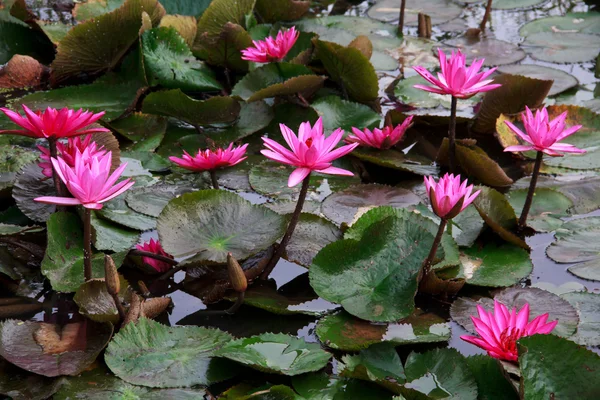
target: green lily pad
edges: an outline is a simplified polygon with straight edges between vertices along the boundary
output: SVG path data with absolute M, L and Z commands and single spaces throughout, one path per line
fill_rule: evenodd
M 171 387 L 187 387 L 195 385 L 208 385 L 231 378 L 237 372 L 228 361 L 215 358 L 217 351 L 233 339 L 230 335 L 219 330 L 200 327 L 170 327 L 145 318 L 140 318 L 139 322 L 128 324 L 118 332 L 110 343 L 105 354 L 105 362 L 114 374 L 125 381 L 135 385 L 166 388 Z
M 483 355 L 474 355 L 466 358 L 467 364 L 477 383 L 478 393 L 478 399 L 487 400 L 515 400 L 519 398 L 518 394 L 510 382 L 504 375 L 503 370 L 498 361 L 491 357 Z
M 461 7 L 448 0 L 406 0 L 404 23 L 407 26 L 418 26 L 418 14 L 422 13 L 430 16 L 432 25 L 437 25 L 451 20 L 459 16 L 462 11 Z M 368 16 L 374 19 L 386 22 L 396 21 L 399 19 L 400 3 L 395 0 L 379 0 L 375 5 L 368 10 Z
M 255 10 L 265 22 L 275 23 L 281 21 L 294 21 L 300 19 L 309 9 L 311 2 L 306 0 L 257 0 L 256 3 Z
M 540 232 L 545 232 L 552 231 L 564 224 L 559 218 L 567 215 L 569 209 L 573 206 L 573 202 L 567 197 L 558 191 L 548 188 L 536 188 L 528 217 L 527 224 Z M 520 215 L 527 195 L 528 189 L 511 190 L 508 194 L 508 199 L 511 205 Z
M 566 399 L 573 398 L 595 398 L 598 393 L 597 371 L 600 370 L 600 356 L 568 340 L 551 335 L 537 335 L 523 338 L 518 341 L 519 363 L 519 368 L 521 372 L 521 392 L 526 399 L 540 399 L 553 397 Z
M 152 217 L 138 213 L 127 206 L 124 196 L 120 196 L 105 203 L 102 209 L 95 211 L 97 215 L 103 218 L 129 228 L 142 231 L 154 229 L 156 226 L 156 219 Z
M 253 205 L 236 194 L 218 190 L 203 190 L 192 193 L 187 193 L 169 202 L 158 218 L 158 233 L 165 251 L 175 257 L 194 256 L 196 260 L 207 260 L 222 263 L 226 262 L 227 253 L 231 252 L 236 259 L 242 260 L 270 246 L 285 232 L 286 220 L 274 212 L 260 205 Z
M 403 152 L 393 149 L 381 150 L 364 147 L 357 147 L 351 154 L 355 157 L 368 162 L 385 167 L 408 172 L 420 175 L 437 175 L 439 168 L 430 160 L 425 157 L 418 155 L 406 154 Z
M 389 342 L 395 345 L 406 345 L 420 343 L 431 343 L 446 342 L 450 337 L 450 325 L 442 318 L 433 313 L 427 313 L 417 309 L 411 316 L 395 323 L 384 324 L 368 322 L 354 317 L 344 311 L 321 318 L 317 324 L 316 333 L 320 340 L 327 346 L 333 349 L 348 351 L 357 351 L 381 342 Z
M 164 172 L 168 170 L 172 165 L 169 161 L 158 154 L 154 153 L 150 151 L 125 151 L 121 153 L 122 160 L 126 160 L 127 162 L 131 162 L 131 160 L 137 161 L 141 163 L 141 167 L 151 172 Z
M 515 308 L 519 311 L 525 303 L 529 303 L 530 307 L 530 320 L 540 315 L 547 313 L 549 314 L 548 321 L 559 320 L 558 324 L 552 333 L 564 337 L 569 337 L 576 331 L 579 320 L 575 308 L 565 300 L 555 294 L 536 288 L 530 288 L 512 287 L 499 292 L 494 298 L 505 305 L 510 309 Z M 489 298 L 482 298 L 477 301 L 469 298 L 462 297 L 454 301 L 450 309 L 450 314 L 453 320 L 470 332 L 477 333 L 471 320 L 471 316 L 478 316 L 476 305 L 481 305 L 489 311 L 493 310 L 493 300 Z
M 28 27 L 10 21 L 0 20 L 0 36 L 2 39 L 2 45 L 0 51 L 0 64 L 6 64 L 15 54 L 30 56 L 43 63 L 47 63 L 51 61 L 53 57 L 53 47 L 51 42 L 43 34 Z
M 238 102 L 231 97 L 219 96 L 212 97 L 206 100 L 196 100 L 186 95 L 179 89 L 170 90 L 150 93 L 144 100 L 142 111 L 145 113 L 162 115 L 176 118 L 194 125 L 202 125 L 231 122 L 235 121 L 239 114 L 240 110 L 240 106 Z
M 424 353 L 412 352 L 408 357 L 405 364 L 405 371 L 407 383 L 405 387 L 434 398 L 448 398 L 465 400 L 469 399 L 476 400 L 478 394 L 476 381 L 464 357 L 456 349 L 444 348 L 431 350 Z
M 405 208 L 420 202 L 420 198 L 408 189 L 375 184 L 360 184 L 337 192 L 330 196 L 323 202 L 322 211 L 325 216 L 339 225 L 343 223 L 351 225 L 363 214 L 370 209 L 380 206 L 389 206 L 397 208 Z
M 293 170 L 292 168 L 272 161 L 265 161 L 253 167 L 250 171 L 249 178 L 250 184 L 255 191 L 266 196 L 275 197 L 279 199 L 296 200 L 300 191 L 300 185 L 290 188 L 287 185 L 288 178 Z M 309 200 L 322 201 L 334 192 L 344 189 L 352 185 L 359 183 L 360 179 L 356 176 L 349 177 L 345 176 L 330 175 L 315 173 L 311 173 L 310 182 L 307 198 Z
M 358 49 L 350 47 L 344 47 L 332 42 L 313 39 L 318 58 L 323 64 L 328 73 L 335 82 L 340 85 L 349 98 L 356 101 L 365 103 L 376 99 L 378 95 L 378 84 L 377 76 L 373 67 L 369 61 Z
M 192 190 L 192 187 L 184 187 L 172 185 L 153 185 L 155 186 L 135 188 L 127 192 L 125 199 L 129 207 L 135 211 L 142 214 L 154 217 L 158 217 L 169 201 L 184 193 Z
M 164 117 L 136 112 L 127 117 L 110 123 L 111 128 L 132 142 L 134 143 L 128 148 L 133 151 L 146 151 L 150 152 L 155 150 L 160 144 L 164 138 L 167 127 L 167 119 Z
M 91 217 L 92 231 L 92 239 L 94 247 L 98 250 L 109 250 L 114 252 L 118 252 L 130 249 L 133 245 L 137 243 L 140 233 L 136 231 L 119 226 L 97 217 L 96 211 L 92 211 Z
M 569 33 L 577 33 L 600 34 L 600 13 L 594 12 L 579 12 L 575 13 L 568 13 L 563 16 L 553 16 L 534 20 L 522 26 L 519 31 L 519 34 L 526 37 L 532 34 L 544 32 Z
M 233 125 L 221 127 L 220 126 L 205 128 L 204 132 L 210 139 L 214 141 L 217 146 L 228 146 L 230 143 L 239 141 L 259 131 L 267 126 L 273 120 L 274 114 L 272 108 L 267 105 L 263 100 L 250 103 L 241 103 L 241 107 L 238 120 Z
M 32 321 L 6 320 L 0 324 L 0 355 L 9 362 L 27 371 L 48 377 L 52 377 L 64 375 L 77 375 L 93 363 L 111 338 L 113 331 L 112 324 L 104 323 L 97 323 L 87 320 L 61 325 Z
M 507 65 L 499 67 L 497 71 L 501 73 L 524 76 L 536 79 L 545 80 L 552 80 L 553 84 L 547 96 L 553 96 L 565 91 L 578 85 L 579 83 L 576 77 L 564 71 L 558 69 L 532 64 L 518 64 L 516 65 Z
M 312 92 L 317 90 L 323 83 L 323 78 L 314 74 L 310 69 L 302 65 L 287 63 L 270 63 L 257 68 L 249 73 L 236 84 L 232 91 L 232 96 L 237 97 L 247 102 L 251 102 L 277 96 L 292 95 L 306 91 Z
M 30 233 L 36 232 L 43 231 L 43 227 L 24 226 L 9 224 L 0 223 L 0 236 L 6 236 L 15 235 L 27 232 L 32 232 Z
M 544 2 L 546 0 L 497 0 L 492 3 L 492 9 L 514 9 L 527 8 L 535 6 Z
M 344 100 L 337 96 L 327 96 L 317 100 L 310 105 L 323 120 L 323 126 L 326 131 L 332 131 L 338 128 L 341 128 L 349 133 L 352 127 L 357 127 L 358 129 L 369 128 L 378 128 L 382 121 L 381 115 L 365 105 Z
M 220 90 L 222 87 L 215 77 L 214 72 L 194 57 L 184 40 L 174 28 L 161 27 L 145 31 L 142 36 L 142 50 L 144 58 L 144 66 L 148 76 L 148 80 L 151 85 L 160 85 L 167 88 L 178 89 L 186 91 L 211 91 Z
M 93 279 L 82 284 L 78 289 L 73 298 L 78 307 L 81 314 L 94 321 L 99 322 L 109 322 L 116 325 L 120 321 L 120 317 L 112 296 L 108 293 L 106 283 L 104 279 Z M 118 295 L 121 302 L 130 303 L 131 301 L 132 290 L 126 280 L 121 276 L 119 276 L 120 282 L 120 291 Z
M 82 22 L 99 16 L 115 10 L 121 7 L 126 0 L 89 0 L 84 3 L 76 3 L 74 8 L 72 12 L 74 17 L 78 22 Z
M 292 378 L 294 388 L 305 400 L 328 400 L 332 399 L 339 400 L 392 400 L 392 393 L 374 384 L 356 379 L 344 379 L 328 374 L 324 373 L 313 373 L 296 376 Z
M 72 28 L 59 43 L 56 56 L 51 67 L 51 80 L 55 83 L 61 82 L 82 73 L 97 74 L 115 68 L 132 45 L 138 40 L 140 28 L 142 27 L 142 12 L 146 12 L 153 24 L 157 24 L 166 11 L 157 0 L 127 0 L 121 7 L 110 12 L 79 24 Z
M 223 26 L 229 22 L 244 26 L 245 17 L 252 13 L 256 0 L 239 0 L 232 4 L 229 0 L 212 0 L 210 4 L 198 21 L 198 29 L 197 38 L 206 33 L 208 38 L 214 38 L 220 34 Z
M 182 15 L 198 17 L 202 15 L 205 10 L 210 6 L 211 0 L 161 0 L 161 3 L 166 10 L 167 14 L 176 15 Z
M 575 292 L 568 292 L 560 295 L 577 309 L 579 317 L 579 324 L 576 333 L 569 338 L 579 344 L 589 346 L 600 346 L 600 295 L 595 293 Z
M 291 239 L 286 248 L 286 254 L 285 258 L 289 261 L 299 264 L 308 268 L 311 264 L 313 259 L 320 250 L 327 245 L 342 238 L 343 235 L 338 227 L 327 220 L 316 215 L 306 213 L 301 215 Z
M 8 397 L 14 400 L 45 400 L 53 395 L 63 383 L 62 379 L 58 379 L 50 378 L 28 372 L 16 367 L 1 359 L 0 364 L 0 394 Z
M 216 354 L 220 356 L 240 363 L 264 372 L 280 374 L 291 376 L 319 370 L 327 365 L 332 355 L 321 349 L 319 345 L 314 343 L 307 343 L 303 340 L 289 335 L 265 333 L 261 335 L 231 341 L 224 345 Z
M 272 386 L 268 383 L 263 385 L 257 386 L 255 384 L 241 383 L 230 388 L 219 395 L 219 398 L 225 400 L 305 400 L 297 395 L 289 386 L 283 385 L 276 385 Z
M 444 45 L 449 46 L 441 49 L 447 53 L 460 49 L 466 57 L 467 64 L 471 63 L 476 59 L 485 59 L 483 66 L 495 66 L 509 64 L 513 64 L 520 61 L 526 57 L 526 53 L 516 45 L 508 42 L 492 38 L 480 38 L 460 37 L 444 41 Z
M 426 258 L 433 242 L 433 235 L 419 226 L 407 220 L 396 217 L 388 217 L 379 222 L 374 223 L 366 229 L 361 241 L 346 239 L 332 243 L 321 250 L 313 260 L 309 273 L 311 285 L 317 294 L 329 301 L 340 304 L 349 313 L 365 320 L 384 322 L 408 317 L 415 310 L 414 297 L 417 291 L 418 277 L 423 262 Z
M 520 45 L 535 59 L 548 62 L 561 63 L 569 63 L 586 62 L 594 60 L 597 56 L 596 52 L 600 47 L 600 36 L 582 33 L 567 33 L 541 32 L 528 35 Z

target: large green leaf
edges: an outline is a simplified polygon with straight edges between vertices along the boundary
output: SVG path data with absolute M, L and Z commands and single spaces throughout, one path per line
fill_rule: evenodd
M 179 119 L 191 124 L 202 125 L 231 122 L 236 120 L 240 111 L 240 105 L 236 100 L 231 97 L 219 96 L 212 97 L 206 100 L 196 100 L 186 95 L 179 89 L 170 90 L 151 93 L 144 100 L 142 111 L 146 113 L 162 115 Z
M 43 63 L 47 63 L 51 61 L 53 57 L 53 47 L 51 42 L 42 34 L 30 28 L 13 22 L 0 20 L 0 64 L 6 64 L 15 54 L 27 55 L 37 59 Z
M 92 239 L 94 247 L 98 250 L 108 250 L 116 252 L 127 250 L 131 248 L 138 240 L 140 233 L 136 231 L 119 226 L 103 219 L 97 217 L 96 212 L 92 211 L 91 217 L 92 231 Z
M 311 264 L 313 259 L 322 248 L 331 243 L 342 238 L 342 233 L 338 227 L 327 220 L 316 215 L 305 213 L 301 215 L 292 237 L 286 248 L 285 257 L 288 261 L 295 262 L 308 268 Z
M 522 398 L 534 400 L 539 400 L 551 398 L 562 399 L 589 399 L 596 398 L 600 392 L 597 376 L 600 369 L 600 356 L 568 340 L 551 335 L 536 335 L 518 340 L 519 368 L 521 372 L 521 390 Z
M 232 377 L 237 372 L 229 362 L 214 357 L 216 352 L 227 343 L 231 342 L 232 336 L 219 330 L 200 327 L 169 327 L 143 317 L 137 323 L 129 323 L 116 334 L 106 350 L 105 359 L 107 365 L 116 376 L 132 384 L 153 387 L 187 387 L 197 385 L 209 385 Z
M 286 219 L 261 205 L 253 205 L 236 194 L 230 192 L 217 190 L 203 190 L 185 194 L 169 202 L 160 215 L 158 221 L 158 232 L 165 251 L 175 257 L 194 256 L 196 260 L 206 260 L 225 263 L 228 251 L 237 259 L 244 259 L 270 246 L 283 234 L 286 227 Z
M 337 96 L 332 95 L 321 98 L 312 103 L 311 106 L 323 120 L 324 129 L 328 131 L 332 131 L 340 127 L 350 134 L 352 126 L 359 129 L 368 128 L 378 128 L 382 120 L 381 115 L 365 105 L 344 100 Z
M 282 334 L 265 333 L 261 335 L 231 341 L 224 345 L 216 354 L 221 357 L 230 359 L 264 372 L 274 373 L 292 376 L 318 370 L 326 366 L 332 355 L 321 349 L 319 345 L 314 343 L 307 343 L 302 339 Z
M 561 294 L 561 297 L 574 306 L 578 313 L 579 317 L 579 324 L 576 333 L 569 338 L 579 344 L 589 346 L 600 346 L 600 295 L 595 293 L 575 292 Z
M 169 201 L 186 192 L 194 190 L 191 186 L 159 185 L 153 185 L 155 186 L 135 188 L 127 192 L 125 199 L 130 208 L 140 213 L 154 217 L 158 217 Z
M 152 217 L 139 213 L 127 206 L 124 196 L 120 196 L 105 203 L 101 210 L 96 211 L 97 215 L 103 218 L 129 228 L 144 231 L 154 229 L 156 226 L 156 219 Z
M 241 103 L 241 109 L 239 115 L 239 119 L 231 126 L 205 128 L 204 133 L 219 146 L 227 146 L 232 142 L 236 142 L 264 128 L 269 125 L 273 118 L 273 109 L 263 101 L 258 101 L 251 103 Z M 221 171 L 227 171 L 228 169 Z
M 536 188 L 530 210 L 528 215 L 527 224 L 538 231 L 543 232 L 552 231 L 561 226 L 563 222 L 557 218 L 566 216 L 569 209 L 573 206 L 573 202 L 567 197 L 558 191 L 548 188 Z M 528 189 L 519 189 L 508 192 L 508 199 L 512 207 L 520 215 L 524 205 Z
M 542 32 L 528 35 L 522 44 L 523 48 L 535 59 L 548 62 L 561 63 L 567 63 L 586 62 L 594 60 L 597 56 L 596 52 L 600 46 L 600 37 L 597 35 L 581 33 L 570 33 Z
M 433 235 L 419 226 L 407 220 L 392 216 L 387 218 L 368 227 L 360 241 L 348 239 L 332 243 L 321 250 L 313 260 L 309 273 L 311 285 L 320 296 L 329 301 L 341 304 L 346 311 L 362 319 L 373 321 L 392 321 L 407 317 L 415 310 L 414 299 L 417 289 L 419 272 L 433 242 Z
M 477 383 L 478 395 L 478 400 L 517 400 L 519 397 L 515 389 L 505 376 L 501 366 L 498 361 L 491 357 L 483 355 L 474 355 L 466 358 L 467 364 Z
M 212 91 L 219 90 L 223 87 L 216 79 L 213 71 L 207 67 L 201 62 L 195 59 L 184 40 L 173 27 L 162 27 L 145 31 L 141 37 L 144 60 L 144 65 L 150 85 L 160 85 L 167 88 L 180 89 L 187 91 Z
M 536 19 L 527 23 L 520 28 L 519 34 L 526 37 L 532 34 L 543 32 L 559 32 L 600 34 L 600 12 L 584 12 L 568 13 L 563 16 L 553 16 L 545 18 Z
M 229 22 L 223 26 L 221 33 L 217 37 L 212 37 L 207 33 L 197 36 L 192 48 L 192 52 L 197 56 L 205 60 L 208 64 L 221 66 L 227 69 L 243 71 L 247 71 L 249 63 L 241 58 L 242 57 L 241 50 L 245 49 L 252 46 L 252 39 L 248 32 L 240 25 Z

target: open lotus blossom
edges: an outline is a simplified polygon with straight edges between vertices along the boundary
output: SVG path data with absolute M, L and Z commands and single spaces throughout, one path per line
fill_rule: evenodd
M 57 143 L 57 151 L 59 156 L 71 167 L 73 167 L 75 162 L 75 155 L 77 151 L 82 152 L 87 148 L 91 157 L 102 155 L 107 152 L 102 147 L 98 148 L 97 144 L 92 141 L 92 135 L 87 135 L 85 136 L 80 136 L 68 139 L 68 143 L 65 144 L 60 142 Z M 49 149 L 43 146 L 37 146 L 42 154 L 40 157 L 43 161 L 38 164 L 42 169 L 43 174 L 48 177 L 52 177 L 52 165 L 50 160 L 51 156 Z
M 432 208 L 436 215 L 445 220 L 452 219 L 472 203 L 475 198 L 479 195 L 480 191 L 472 193 L 473 185 L 467 186 L 467 180 L 461 181 L 460 175 L 446 174 L 436 182 L 433 177 L 425 177 L 424 180 L 427 192 L 429 196 Z
M 162 246 L 158 240 L 150 239 L 151 240 L 140 245 L 141 244 L 135 245 L 138 250 L 152 253 L 170 258 L 174 258 L 163 250 Z M 171 264 L 149 257 L 142 257 L 142 261 L 150 266 L 160 273 L 163 273 L 171 269 Z
M 115 185 L 128 163 L 123 164 L 110 175 L 112 153 L 108 152 L 102 155 L 91 156 L 88 147 L 82 153 L 77 149 L 73 168 L 61 158 L 50 158 L 54 169 L 74 198 L 64 197 L 48 196 L 35 198 L 34 200 L 44 203 L 62 205 L 81 205 L 89 209 L 102 209 L 102 203 L 113 199 L 128 189 L 135 183 L 128 178 Z
M 299 32 L 293 27 L 288 30 L 278 32 L 277 37 L 275 38 L 269 36 L 263 40 L 253 41 L 253 46 L 241 51 L 243 60 L 261 63 L 278 62 L 283 60 L 283 59 L 294 45 L 299 36 Z
M 431 73 L 421 66 L 415 66 L 413 69 L 435 87 L 424 85 L 414 85 L 415 88 L 421 89 L 426 91 L 444 95 L 451 95 L 457 98 L 466 99 L 480 92 L 486 92 L 502 86 L 498 84 L 492 84 L 492 80 L 487 79 L 496 69 L 495 67 L 484 72 L 478 72 L 483 65 L 484 59 L 478 60 L 474 60 L 470 67 L 466 67 L 466 56 L 462 54 L 460 50 L 456 52 L 452 52 L 448 59 L 442 49 L 438 49 L 438 53 L 441 71 L 436 79 Z
M 526 132 L 525 134 L 511 122 L 506 120 L 505 123 L 515 134 L 530 145 L 516 145 L 507 147 L 504 151 L 509 152 L 517 152 L 533 150 L 542 152 L 551 156 L 563 156 L 559 153 L 585 153 L 586 151 L 569 144 L 557 142 L 577 132 L 583 126 L 575 125 L 567 128 L 565 121 L 568 114 L 566 111 L 550 121 L 546 107 L 536 111 L 535 116 L 526 105 L 526 110 L 522 115 L 522 119 Z
M 262 138 L 266 149 L 260 151 L 264 156 L 278 162 L 296 167 L 288 179 L 288 186 L 292 187 L 303 181 L 312 171 L 328 174 L 338 175 L 353 176 L 352 172 L 332 166 L 332 161 L 349 153 L 360 144 L 354 143 L 334 149 L 342 138 L 344 131 L 339 128 L 326 138 L 323 132 L 322 118 L 319 118 L 312 128 L 309 121 L 300 124 L 297 137 L 285 124 L 280 124 L 280 130 L 291 151 L 270 138 Z
M 382 129 L 376 128 L 372 131 L 366 128 L 362 131 L 352 126 L 353 135 L 349 135 L 344 141 L 348 143 L 359 143 L 359 145 L 381 149 L 387 149 L 398 143 L 402 138 L 412 122 L 413 116 L 411 115 L 401 124 L 394 128 L 391 126 L 386 126 Z
M 232 143 L 225 149 L 220 148 L 214 149 L 199 150 L 195 157 L 184 151 L 182 158 L 172 156 L 168 158 L 176 164 L 186 169 L 199 172 L 204 171 L 208 171 L 220 168 L 233 166 L 241 162 L 246 159 L 245 155 L 248 144 L 236 147 Z
M 517 347 L 516 343 L 518 339 L 536 334 L 549 334 L 556 326 L 559 321 L 546 322 L 550 314 L 546 313 L 535 318 L 529 323 L 530 306 L 527 302 L 518 313 L 514 307 L 511 312 L 505 305 L 497 301 L 494 301 L 494 312 L 488 312 L 479 305 L 477 307 L 479 318 L 471 316 L 475 328 L 480 337 L 465 335 L 461 336 L 461 339 L 473 344 L 487 351 L 490 356 L 498 359 L 510 361 L 518 361 Z
M 58 110 L 49 107 L 44 111 L 33 112 L 26 105 L 22 105 L 25 116 L 6 108 L 0 108 L 1 111 L 13 122 L 23 128 L 14 130 L 0 130 L 1 133 L 17 134 L 37 138 L 64 138 L 98 132 L 108 132 L 111 130 L 104 128 L 85 128 L 99 120 L 104 115 L 104 111 L 96 114 L 81 109 L 77 111 L 66 108 Z

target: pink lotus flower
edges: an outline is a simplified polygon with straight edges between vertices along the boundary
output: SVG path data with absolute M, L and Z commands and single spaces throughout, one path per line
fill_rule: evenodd
M 558 322 L 557 320 L 547 323 L 548 313 L 538 316 L 529 323 L 529 304 L 525 304 L 517 314 L 515 307 L 510 312 L 504 304 L 494 301 L 494 312 L 487 312 L 484 308 L 479 305 L 477 307 L 479 318 L 471 317 L 479 337 L 467 335 L 461 336 L 461 339 L 473 344 L 487 351 L 490 356 L 501 360 L 518 361 L 518 356 L 516 343 L 518 339 L 536 334 L 548 334 L 554 329 Z
M 436 183 L 433 177 L 425 177 L 424 180 L 427 192 L 429 196 L 433 211 L 436 215 L 445 220 L 452 219 L 473 202 L 474 199 L 479 195 L 480 191 L 471 194 L 474 185 L 467 186 L 467 182 L 466 178 L 461 184 L 461 179 L 460 175 L 446 174 Z
M 214 150 L 209 149 L 203 150 L 199 150 L 195 157 L 184 151 L 183 158 L 173 157 L 174 156 L 169 157 L 170 160 L 181 167 L 193 171 L 198 171 L 198 172 L 233 166 L 248 158 L 244 157 L 248 143 L 234 148 L 232 142 L 226 149 L 218 148 Z
M 414 85 L 415 88 L 421 89 L 426 91 L 444 95 L 451 95 L 457 98 L 466 99 L 480 92 L 486 92 L 502 86 L 498 84 L 491 84 L 492 80 L 485 79 L 497 69 L 493 68 L 485 72 L 478 72 L 483 65 L 484 59 L 474 61 L 470 67 L 466 67 L 466 57 L 459 51 L 452 53 L 448 60 L 445 54 L 441 49 L 437 49 L 440 63 L 441 71 L 436 78 L 424 68 L 419 66 L 413 67 L 414 70 L 435 87 L 423 85 Z
M 110 175 L 112 156 L 111 152 L 102 155 L 90 156 L 90 149 L 86 148 L 83 152 L 76 150 L 74 166 L 70 166 L 61 158 L 50 158 L 54 169 L 74 198 L 49 196 L 35 198 L 34 200 L 44 203 L 62 205 L 82 205 L 86 208 L 93 209 L 101 209 L 103 203 L 121 194 L 131 187 L 134 183 L 130 178 L 114 185 L 126 167 L 127 163 L 123 164 Z
M 158 240 L 150 239 L 150 241 L 136 246 L 137 250 L 148 252 L 167 257 L 172 259 L 174 257 L 164 251 L 161 244 Z M 171 269 L 171 265 L 169 263 L 162 261 L 149 257 L 142 257 L 142 261 L 150 266 L 160 273 L 163 273 Z
M 372 132 L 367 128 L 362 131 L 352 126 L 353 135 L 349 135 L 345 140 L 346 143 L 358 143 L 363 146 L 372 147 L 380 149 L 388 149 L 398 143 L 402 138 L 411 124 L 413 117 L 411 114 L 401 125 L 398 125 L 394 128 L 390 126 L 386 126 L 382 129 L 375 128 Z
M 504 121 L 507 126 L 517 135 L 523 140 L 532 145 L 516 145 L 505 148 L 504 152 L 516 152 L 532 150 L 540 151 L 552 156 L 563 156 L 558 152 L 569 153 L 585 153 L 586 151 L 569 144 L 557 142 L 571 135 L 580 129 L 582 125 L 577 125 L 567 128 L 565 122 L 567 115 L 567 110 L 549 122 L 548 112 L 546 108 L 536 111 L 535 117 L 530 109 L 526 106 L 526 111 L 522 115 L 522 120 L 525 127 L 526 133 L 524 133 L 509 121 Z
M 338 128 L 326 139 L 323 132 L 322 118 L 319 118 L 312 128 L 309 121 L 301 124 L 298 130 L 298 136 L 284 124 L 280 124 L 280 130 L 291 151 L 287 149 L 275 141 L 264 137 L 262 139 L 267 150 L 261 150 L 262 154 L 268 158 L 287 165 L 295 166 L 296 168 L 290 175 L 287 186 L 292 187 L 303 181 L 312 171 L 328 174 L 349 176 L 353 176 L 352 172 L 332 166 L 332 161 L 349 153 L 360 144 L 356 143 L 343 146 L 334 150 L 335 146 L 339 143 L 343 136 L 344 131 Z
M 91 157 L 98 156 L 105 154 L 106 152 L 102 147 L 98 148 L 96 143 L 92 141 L 92 135 L 87 135 L 82 139 L 79 137 L 69 138 L 67 144 L 57 142 L 57 147 L 58 155 L 71 167 L 73 167 L 75 162 L 75 155 L 77 151 L 82 152 L 87 148 Z M 50 151 L 48 148 L 41 146 L 37 146 L 42 153 L 40 157 L 43 161 L 38 164 L 42 169 L 43 174 L 48 177 L 52 177 L 52 168 Z
M 109 132 L 109 129 L 101 128 L 96 128 L 84 129 L 99 120 L 104 114 L 104 111 L 96 114 L 90 112 L 81 110 L 76 111 L 66 108 L 59 110 L 49 107 L 44 111 L 34 112 L 24 105 L 22 105 L 25 114 L 24 118 L 18 113 L 6 108 L 0 108 L 1 111 L 13 122 L 23 128 L 22 130 L 1 130 L 0 133 L 17 134 L 37 138 L 64 138 L 98 132 Z
M 283 60 L 283 59 L 294 45 L 299 36 L 299 32 L 295 30 L 295 26 L 288 30 L 278 32 L 277 37 L 275 38 L 269 36 L 263 40 L 257 41 L 253 41 L 253 46 L 241 51 L 243 60 L 261 63 L 278 62 Z

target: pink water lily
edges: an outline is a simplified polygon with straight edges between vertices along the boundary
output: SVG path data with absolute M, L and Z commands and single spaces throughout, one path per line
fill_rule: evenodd
M 484 59 L 479 60 L 475 59 L 469 68 L 466 65 L 466 56 L 462 54 L 459 49 L 456 53 L 453 51 L 448 59 L 442 49 L 438 49 L 438 54 L 441 70 L 437 78 L 424 68 L 420 66 L 412 67 L 416 72 L 434 86 L 420 85 L 414 85 L 415 88 L 421 89 L 426 91 L 444 95 L 451 95 L 457 98 L 466 99 L 480 92 L 486 92 L 502 86 L 498 84 L 492 84 L 493 80 L 487 79 L 497 68 L 492 68 L 484 72 L 479 72 L 484 63 Z
M 158 240 L 150 239 L 151 240 L 142 244 L 135 245 L 138 250 L 152 253 L 173 259 L 172 258 L 174 257 L 167 253 L 163 250 L 162 246 Z M 150 266 L 160 273 L 163 273 L 171 269 L 171 264 L 149 257 L 142 257 L 142 261 Z
M 536 110 L 535 117 L 530 109 L 526 106 L 526 110 L 522 115 L 522 119 L 526 133 L 524 133 L 511 122 L 506 120 L 505 123 L 515 134 L 530 145 L 516 145 L 505 148 L 504 152 L 517 152 L 533 150 L 542 152 L 551 156 L 562 156 L 562 153 L 585 153 L 586 151 L 569 144 L 557 142 L 577 132 L 583 125 L 575 125 L 568 128 L 565 123 L 568 113 L 566 111 L 550 121 L 546 107 L 540 110 Z
M 263 40 L 253 41 L 253 46 L 241 51 L 243 60 L 259 63 L 280 62 L 286 56 L 297 40 L 299 36 L 299 32 L 293 27 L 285 31 L 279 31 L 276 38 L 269 36 Z
M 262 138 L 266 149 L 260 151 L 264 156 L 278 162 L 296 167 L 288 179 L 288 186 L 293 187 L 300 183 L 313 171 L 327 174 L 353 176 L 352 172 L 332 166 L 332 161 L 349 153 L 360 144 L 356 143 L 343 146 L 336 149 L 336 145 L 341 141 L 344 131 L 339 128 L 326 138 L 323 132 L 322 118 L 319 118 L 312 128 L 309 121 L 300 124 L 297 137 L 285 124 L 280 124 L 280 130 L 291 151 L 270 138 Z
M 86 148 L 83 152 L 76 150 L 73 168 L 61 158 L 50 158 L 54 169 L 74 198 L 52 196 L 38 197 L 33 200 L 44 203 L 62 205 L 81 205 L 88 209 L 102 209 L 103 203 L 116 197 L 130 188 L 135 183 L 128 178 L 115 185 L 128 163 L 123 164 L 110 174 L 112 158 L 112 153 L 108 152 L 102 155 L 90 156 L 90 149 Z
M 220 148 L 214 149 L 199 150 L 195 157 L 184 151 L 182 158 L 170 156 L 169 159 L 176 164 L 186 169 L 199 172 L 213 170 L 219 168 L 234 166 L 246 159 L 245 155 L 248 144 L 235 147 L 232 142 L 228 147 L 224 149 Z
M 387 149 L 397 144 L 403 137 L 412 122 L 413 116 L 411 115 L 405 119 L 403 123 L 395 127 L 391 126 L 386 126 L 382 129 L 376 128 L 371 131 L 367 127 L 362 131 L 352 126 L 352 131 L 355 135 L 349 135 L 345 140 L 346 143 L 359 143 L 359 145 L 381 149 Z
M 81 109 L 77 111 L 66 108 L 58 110 L 49 107 L 44 111 L 33 112 L 26 105 L 22 105 L 25 116 L 6 108 L 0 108 L 1 111 L 13 122 L 23 128 L 14 130 L 0 130 L 0 134 L 2 133 L 17 134 L 37 138 L 64 138 L 98 132 L 108 132 L 111 130 L 104 128 L 85 128 L 98 121 L 105 113 L 101 112 L 96 114 Z
M 461 181 L 460 175 L 446 174 L 436 182 L 433 177 L 425 177 L 424 180 L 427 192 L 429 196 L 432 208 L 436 215 L 445 220 L 452 219 L 474 201 L 481 191 L 472 193 L 473 185 L 467 186 L 467 180 Z
M 75 162 L 75 155 L 77 151 L 82 152 L 88 148 L 90 156 L 99 156 L 104 154 L 107 152 L 102 147 L 98 148 L 97 143 L 92 141 L 92 135 L 86 135 L 70 138 L 68 138 L 67 144 L 59 142 L 57 144 L 57 151 L 59 156 L 71 167 L 73 167 Z M 52 167 L 50 150 L 43 146 L 37 146 L 42 153 L 40 157 L 43 161 L 38 164 L 42 169 L 43 174 L 48 177 L 52 177 Z
M 536 334 L 549 334 L 557 325 L 559 321 L 546 322 L 550 314 L 546 313 L 535 318 L 529 323 L 530 306 L 527 302 L 518 313 L 514 307 L 511 312 L 505 305 L 497 301 L 494 301 L 494 312 L 488 312 L 480 305 L 477 306 L 479 318 L 471 316 L 475 328 L 480 337 L 465 335 L 461 336 L 461 339 L 473 344 L 487 351 L 490 356 L 498 359 L 510 361 L 518 361 L 518 355 L 516 343 L 518 339 Z

